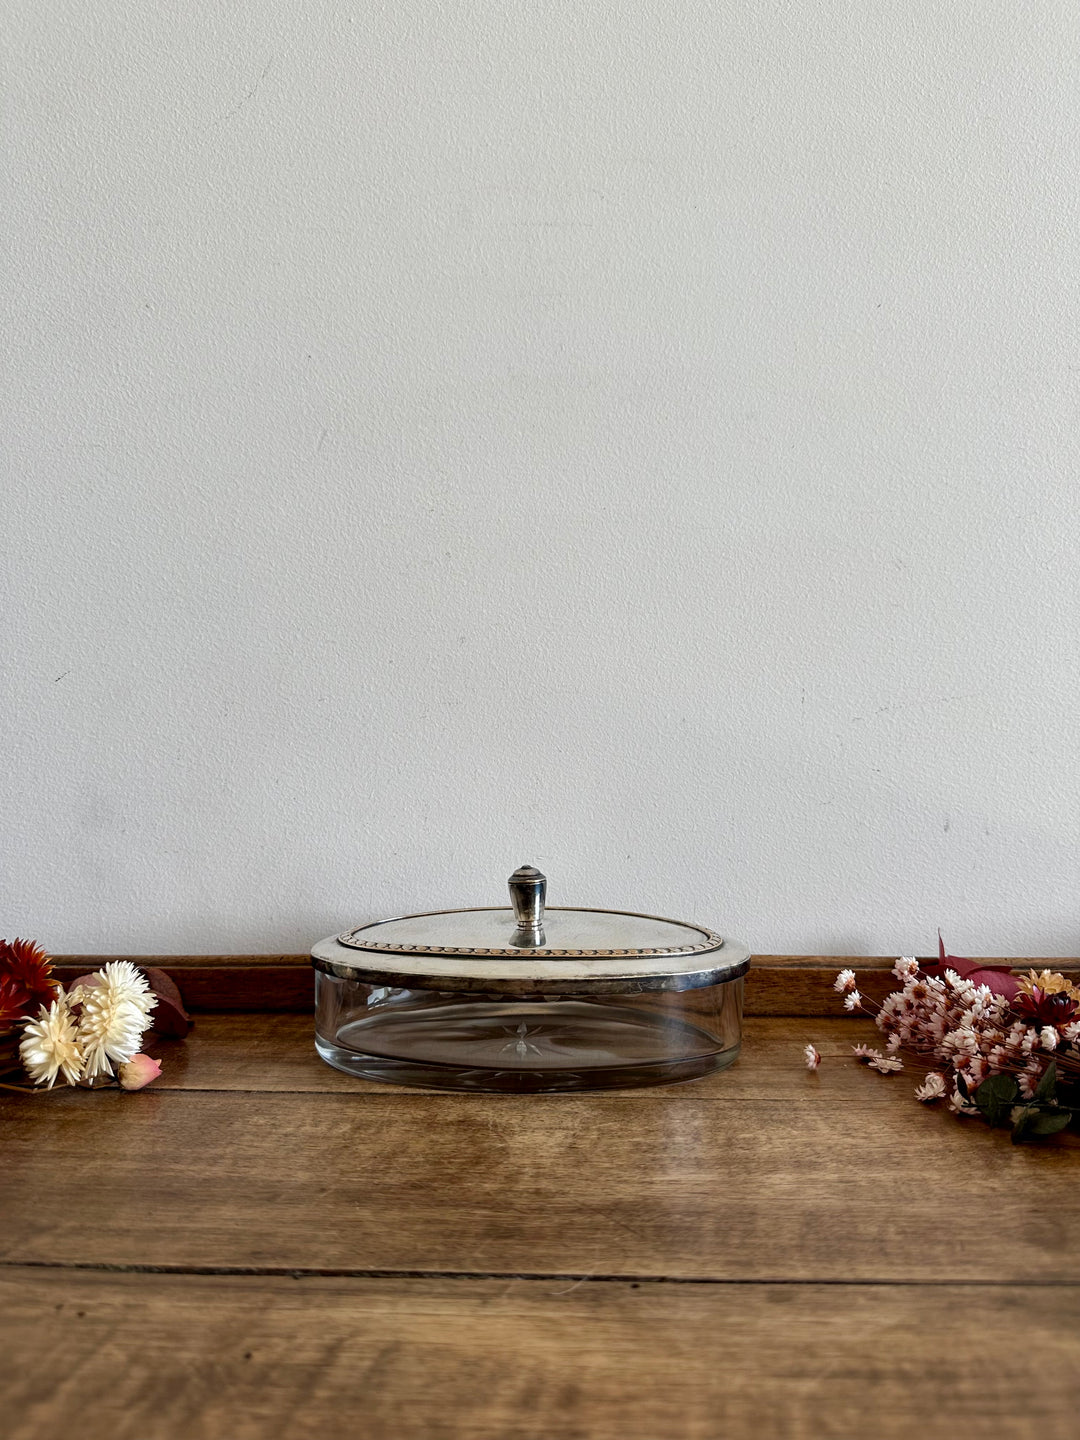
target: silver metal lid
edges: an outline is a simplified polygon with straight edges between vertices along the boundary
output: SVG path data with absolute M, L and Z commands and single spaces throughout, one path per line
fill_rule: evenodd
M 377 984 L 446 990 L 494 989 L 504 993 L 624 993 L 630 990 L 688 989 L 736 978 L 749 968 L 749 949 L 705 927 L 645 914 L 596 909 L 546 907 L 546 877 L 531 866 L 523 866 L 509 878 L 511 907 L 429 912 L 366 924 L 317 944 L 311 953 L 315 967 L 331 974 Z

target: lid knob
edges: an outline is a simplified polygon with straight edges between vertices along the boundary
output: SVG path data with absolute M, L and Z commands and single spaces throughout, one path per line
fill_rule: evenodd
M 517 927 L 510 944 L 523 948 L 535 948 L 544 945 L 544 931 L 543 927 L 547 880 L 537 868 L 527 865 L 519 867 L 509 879 L 508 884 Z

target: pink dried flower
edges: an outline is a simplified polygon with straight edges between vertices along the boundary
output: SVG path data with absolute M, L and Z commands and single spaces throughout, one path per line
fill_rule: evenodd
M 902 981 L 919 974 L 919 965 L 916 957 L 900 957 L 892 968 L 892 973 Z
M 879 1056 L 869 1060 L 870 1067 L 883 1074 L 895 1073 L 903 1070 L 903 1063 L 899 1058 L 891 1056 Z
M 131 1091 L 143 1088 L 161 1075 L 161 1065 L 159 1061 L 144 1053 L 137 1053 L 130 1060 L 119 1065 L 119 1081 L 123 1089 Z
M 821 1054 L 812 1043 L 808 1043 L 805 1047 L 804 1052 L 805 1061 L 808 1069 L 812 1071 L 816 1071 L 821 1063 Z
M 844 1009 L 849 1012 L 853 1012 L 861 1005 L 862 999 L 860 993 L 857 989 L 853 989 L 845 996 L 844 1003 Z
M 834 988 L 837 992 L 845 994 L 854 989 L 856 985 L 856 976 L 853 970 L 846 968 L 840 971 L 834 982 Z
M 955 1088 L 949 1098 L 949 1109 L 957 1114 L 972 1116 L 980 1114 L 978 1109 L 970 1099 L 965 1099 L 961 1094 L 958 1088 Z
M 863 1060 L 867 1060 L 873 1057 L 881 1055 L 880 1051 L 861 1043 L 852 1047 L 853 1055 L 857 1058 Z
M 1037 1058 L 1032 1058 L 1024 1069 L 1017 1077 L 1021 1093 L 1026 1099 L 1032 1098 L 1036 1087 L 1044 1072 L 1045 1066 L 1043 1061 Z
M 915 1095 L 918 1100 L 924 1103 L 930 1103 L 943 1097 L 946 1092 L 946 1085 L 943 1075 L 939 1072 L 931 1071 L 926 1076 L 922 1084 L 915 1089 Z

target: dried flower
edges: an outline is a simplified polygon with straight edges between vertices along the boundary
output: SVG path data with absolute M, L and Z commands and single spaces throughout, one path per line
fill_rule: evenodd
M 161 1065 L 159 1061 L 144 1053 L 140 1053 L 133 1056 L 131 1060 L 119 1065 L 118 1077 L 121 1085 L 125 1090 L 137 1090 L 144 1087 L 161 1075 Z
M 958 1088 L 954 1088 L 949 1098 L 949 1109 L 954 1113 L 967 1116 L 974 1116 L 979 1114 L 978 1107 L 969 1099 L 962 1095 Z
M 805 1061 L 808 1069 L 812 1071 L 817 1070 L 821 1062 L 821 1054 L 812 1043 L 808 1043 L 805 1047 L 804 1052 Z
M 914 1056 L 921 1068 L 930 1061 L 938 1064 L 915 1089 L 916 1098 L 925 1104 L 944 1097 L 955 1114 L 980 1115 L 992 1126 L 1006 1124 L 1011 1111 L 1021 1114 L 1013 1129 L 1013 1142 L 1049 1137 L 1073 1123 L 1080 1129 L 1080 1006 L 1071 982 L 1053 972 L 1030 973 L 1023 984 L 979 963 L 945 956 L 943 945 L 937 974 L 929 974 L 915 961 L 902 956 L 893 967 L 900 986 L 877 1007 L 863 1000 L 849 972 L 837 977 L 836 989 L 844 994 L 844 1009 L 873 1012 L 884 1039 L 884 1052 L 861 1043 L 852 1047 L 853 1055 L 881 1074 L 894 1074 L 903 1068 L 905 1057 Z
M 27 1002 L 24 993 L 7 980 L 0 980 L 0 1033 L 8 1032 L 14 1029 L 19 1021 L 25 1017 L 28 1012 Z
M 146 1016 L 156 1006 L 157 1000 L 150 988 L 149 983 L 140 970 L 129 961 L 110 962 L 96 973 L 100 982 L 109 992 L 115 1001 L 132 1003 Z
M 1018 982 L 1019 992 L 1032 996 L 1037 988 L 1047 995 L 1061 994 L 1080 1002 L 1080 988 L 1075 987 L 1062 973 L 1045 970 L 1038 973 L 1031 969 L 1025 976 L 1019 977 Z
M 893 1056 L 876 1056 L 868 1060 L 869 1067 L 883 1074 L 895 1073 L 903 1070 L 903 1061 Z
M 36 1084 L 48 1083 L 48 1088 L 52 1088 L 58 1075 L 62 1072 L 67 1083 L 73 1085 L 81 1078 L 84 1061 L 75 1024 L 66 997 L 61 993 L 48 1008 L 41 1006 L 38 1019 L 26 1022 L 20 1048 L 20 1058 L 32 1081 Z
M 840 971 L 834 982 L 834 989 L 840 993 L 845 994 L 855 989 L 856 983 L 856 977 L 854 971 L 846 967 Z
M 1030 989 L 1020 993 L 1014 998 L 1013 1007 L 1016 1012 L 1028 1019 L 1041 1024 L 1059 1024 L 1074 1018 L 1078 1009 L 1078 1001 L 1070 995 L 1063 992 L 1047 992 L 1037 985 L 1032 985 Z
M 0 939 L 0 1031 L 12 1029 L 17 1021 L 33 1013 L 36 1008 L 47 1007 L 56 997 L 60 987 L 51 976 L 51 960 L 40 946 L 28 940 L 17 939 L 12 942 Z
M 930 1071 L 921 1085 L 916 1088 L 915 1095 L 918 1100 L 925 1103 L 930 1103 L 943 1097 L 946 1092 L 946 1085 L 943 1075 L 936 1071 Z
M 113 1075 L 110 1061 L 122 1064 L 130 1062 L 138 1051 L 143 1034 L 150 1024 L 149 1014 L 157 1002 L 144 977 L 130 962 L 111 962 L 94 976 L 94 984 L 80 986 L 72 995 L 72 1002 L 82 1005 L 78 1034 L 85 1061 L 84 1079 L 92 1080 L 101 1075 Z

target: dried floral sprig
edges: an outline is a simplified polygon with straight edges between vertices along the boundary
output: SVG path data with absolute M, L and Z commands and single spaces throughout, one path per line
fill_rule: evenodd
M 847 1012 L 871 1015 L 885 1037 L 885 1053 L 865 1045 L 852 1046 L 856 1058 L 883 1074 L 900 1072 L 906 1063 L 926 1070 L 914 1094 L 924 1104 L 944 1100 L 955 1114 L 980 1115 L 992 1125 L 1009 1125 L 1015 1143 L 1056 1134 L 1080 1118 L 1080 991 L 1061 974 L 1044 971 L 1017 979 L 1003 969 L 948 956 L 941 941 L 938 961 L 923 965 L 913 957 L 900 957 L 892 971 L 901 985 L 876 1008 L 860 994 L 853 970 L 841 970 L 834 984 Z M 804 1051 L 808 1065 L 816 1048 L 809 1044 Z
M 32 1015 L 43 1006 L 49 1007 L 60 988 L 51 975 L 51 959 L 39 945 L 27 940 L 17 939 L 12 942 L 0 939 L 0 1035 L 14 1030 L 19 1022 Z
M 68 1085 L 101 1085 L 114 1077 L 123 1089 L 141 1089 L 160 1075 L 160 1062 L 140 1052 L 142 1040 L 152 1021 L 159 996 L 145 973 L 129 962 L 111 962 L 96 972 L 82 977 L 68 993 L 51 975 L 51 963 L 40 947 L 18 939 L 13 945 L 0 941 L 0 1033 L 7 1019 L 21 1026 L 21 1040 L 13 1032 L 4 1040 L 35 1086 L 53 1087 L 59 1078 Z M 160 972 L 154 972 L 164 992 L 170 1034 L 181 1033 L 190 1022 L 174 984 Z M 36 1001 L 36 1014 L 29 1008 Z

